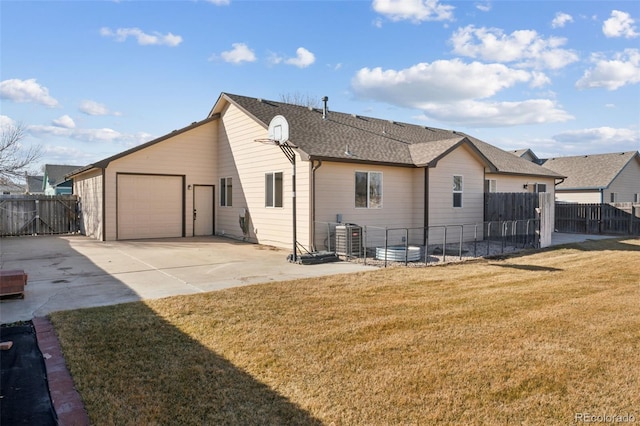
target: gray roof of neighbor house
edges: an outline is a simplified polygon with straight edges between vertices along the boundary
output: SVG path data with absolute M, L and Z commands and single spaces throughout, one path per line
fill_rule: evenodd
M 435 166 L 438 160 L 461 144 L 466 144 L 485 161 L 492 171 L 499 173 L 541 176 L 559 178 L 563 176 L 464 133 L 393 121 L 331 111 L 323 118 L 323 110 L 255 98 L 223 93 L 210 114 L 221 113 L 224 106 L 223 99 L 235 105 L 252 117 L 266 128 L 274 116 L 281 115 L 287 119 L 290 129 L 289 140 L 311 159 L 400 165 L 414 167 Z
M 63 165 L 59 165 L 45 164 L 45 176 L 50 186 L 56 186 L 61 184 L 68 180 L 65 176 L 75 170 L 83 166 Z
M 607 188 L 630 161 L 636 161 L 640 162 L 640 154 L 636 151 L 627 152 L 589 155 L 553 158 L 544 160 L 543 166 L 550 169 L 567 176 L 565 180 L 557 186 L 557 190 L 575 190 L 573 189 L 591 190 Z
M 4 179 L 0 179 L 0 194 L 9 193 L 23 193 L 25 190 L 25 186 Z
M 27 174 L 26 179 L 27 191 L 30 193 L 38 193 L 43 192 L 43 182 L 44 176 L 28 176 Z

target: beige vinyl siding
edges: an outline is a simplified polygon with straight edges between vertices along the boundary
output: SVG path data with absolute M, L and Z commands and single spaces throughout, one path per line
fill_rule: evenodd
M 78 196 L 81 215 L 81 232 L 85 235 L 99 240 L 103 240 L 103 197 L 102 199 L 103 185 L 102 169 L 90 169 L 87 173 L 74 177 L 73 181 L 74 189 L 74 193 Z
M 450 153 L 439 161 L 435 167 L 429 169 L 429 226 L 456 225 L 479 223 L 483 221 L 484 209 L 484 166 L 475 155 L 468 148 L 461 146 Z M 453 207 L 453 176 L 463 176 L 462 208 Z M 429 232 L 430 244 L 442 241 L 442 230 L 434 229 Z M 459 240 L 459 229 L 452 228 L 447 234 L 448 241 L 454 242 Z M 474 240 L 474 227 L 466 227 L 464 236 L 464 240 Z
M 414 228 L 423 226 L 423 198 L 420 193 L 423 189 L 424 169 L 332 162 L 325 161 L 316 172 L 316 249 L 321 250 L 330 249 L 329 245 L 336 243 L 333 238 L 330 243 L 327 237 L 332 228 L 328 223 L 335 223 L 339 213 L 342 217 L 342 223 L 352 223 L 367 228 L 367 247 L 384 246 L 385 228 Z M 355 193 L 355 172 L 382 172 L 382 208 L 356 208 Z M 409 240 L 410 244 L 422 244 L 422 231 L 412 231 Z M 390 231 L 390 244 L 398 244 L 404 233 L 400 231 Z
M 217 125 L 217 121 L 212 121 L 141 150 L 132 153 L 124 157 L 112 161 L 107 167 L 105 172 L 106 186 L 105 196 L 106 210 L 106 240 L 116 240 L 116 173 L 123 173 L 181 175 L 185 176 L 185 185 L 216 185 L 217 192 L 218 183 L 215 142 Z M 192 190 L 185 190 L 185 236 L 192 236 L 193 230 L 193 195 Z
M 554 188 L 555 180 L 552 178 L 548 178 L 532 176 L 510 175 L 491 173 L 487 173 L 485 179 L 496 179 L 496 192 L 506 193 L 527 192 L 532 192 L 533 184 L 546 184 L 547 190 L 546 192 L 554 192 Z M 524 189 L 524 185 L 528 185 L 528 187 Z
M 617 193 L 617 197 L 616 202 L 634 202 L 634 194 L 640 193 L 640 163 L 633 158 L 622 170 L 605 191 L 605 195 L 604 202 L 610 202 L 610 195 L 612 192 Z
M 316 222 L 335 222 L 337 214 L 342 214 L 342 223 L 354 223 L 360 225 L 365 225 L 385 227 L 402 226 L 416 226 L 414 219 L 417 215 L 414 209 L 416 191 L 421 189 L 414 186 L 421 181 L 415 177 L 419 169 L 398 167 L 330 162 L 323 162 L 322 166 L 316 171 Z M 355 175 L 356 171 L 361 172 L 381 172 L 383 181 L 382 208 L 355 208 Z
M 282 151 L 278 147 L 257 143 L 255 139 L 267 137 L 267 129 L 257 123 L 235 106 L 231 104 L 223 111 L 218 134 L 219 143 L 217 153 L 219 161 L 218 180 L 222 177 L 233 177 L 233 207 L 219 207 L 216 217 L 216 234 L 239 238 L 244 238 L 239 223 L 239 215 L 247 208 L 250 217 L 248 241 L 286 248 L 292 247 L 292 165 Z M 309 181 L 310 163 L 303 161 L 298 154 L 296 158 L 297 173 L 296 177 L 297 195 L 297 240 L 306 247 L 310 247 L 309 234 Z M 265 173 L 283 172 L 283 207 L 265 207 Z
M 592 191 L 563 191 L 557 190 L 555 198 L 557 201 L 575 203 L 601 203 L 601 192 L 596 190 Z M 606 199 L 603 201 L 608 202 L 608 200 Z

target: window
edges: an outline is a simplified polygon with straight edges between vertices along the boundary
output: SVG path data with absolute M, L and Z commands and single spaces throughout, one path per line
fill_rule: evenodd
M 355 208 L 382 208 L 382 172 L 355 172 Z
M 541 184 L 537 183 L 539 184 L 535 184 L 534 192 L 540 193 L 544 193 L 547 192 L 546 189 L 547 185 L 545 184 Z
M 265 207 L 283 207 L 283 172 L 276 172 L 274 173 L 269 173 L 265 174 Z
M 220 206 L 224 206 L 231 207 L 232 205 L 232 180 L 231 176 L 226 178 L 220 178 Z
M 613 192 L 611 193 L 610 194 L 610 202 L 612 203 L 617 202 L 617 193 Z
M 489 179 L 485 180 L 485 192 L 488 193 L 493 193 L 497 192 L 497 181 L 494 179 Z
M 463 183 L 463 177 L 458 175 L 453 175 L 453 208 L 462 208 Z
M 634 196 L 634 203 L 640 203 L 640 193 L 635 193 Z

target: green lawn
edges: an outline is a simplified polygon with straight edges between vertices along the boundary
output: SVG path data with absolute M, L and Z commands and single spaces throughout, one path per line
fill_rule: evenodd
M 395 268 L 364 273 L 250 286 L 203 294 L 99 308 L 55 313 L 51 317 L 73 377 L 94 424 L 347 424 L 572 424 L 577 413 L 604 415 L 633 415 L 640 420 L 640 239 L 596 241 L 501 259 L 425 268 Z

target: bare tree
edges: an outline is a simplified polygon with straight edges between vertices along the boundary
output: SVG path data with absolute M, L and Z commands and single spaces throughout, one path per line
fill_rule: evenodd
M 294 92 L 290 93 L 286 93 L 280 94 L 280 98 L 281 102 L 301 106 L 317 108 L 320 108 L 320 100 L 316 97 L 308 94 L 304 94 L 300 92 Z
M 42 150 L 40 146 L 36 146 L 24 147 L 21 142 L 25 136 L 25 127 L 22 123 L 12 124 L 3 124 L 1 129 L 0 152 L 0 179 L 13 181 L 17 178 L 23 178 L 25 173 L 29 167 L 39 160 L 42 154 Z

